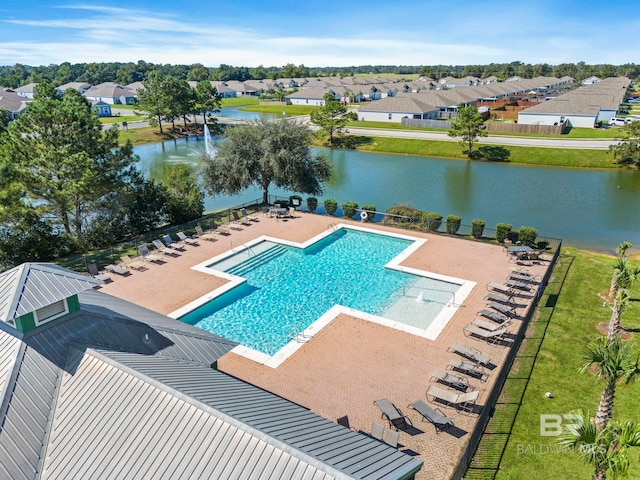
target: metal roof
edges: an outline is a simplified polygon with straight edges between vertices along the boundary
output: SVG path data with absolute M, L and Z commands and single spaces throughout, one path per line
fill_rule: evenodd
M 81 310 L 19 336 L 8 327 L 0 327 L 0 478 L 22 479 L 107 478 L 227 478 L 348 479 L 385 480 L 405 478 L 421 468 L 422 462 L 370 438 L 337 425 L 294 403 L 210 368 L 217 359 L 237 344 L 92 289 L 79 295 Z M 27 270 L 49 276 L 48 291 L 55 291 L 55 283 L 64 285 L 76 275 L 51 265 Z M 15 283 L 17 272 L 7 276 Z
M 77 274 L 61 267 L 50 264 L 30 263 L 25 263 L 0 274 L 0 320 L 6 322 L 36 310 L 90 289 L 101 283 L 90 277 Z

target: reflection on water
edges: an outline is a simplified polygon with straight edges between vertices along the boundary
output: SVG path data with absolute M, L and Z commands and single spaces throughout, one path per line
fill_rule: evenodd
M 496 223 L 510 223 L 515 228 L 530 226 L 537 227 L 542 235 L 561 238 L 571 245 L 598 250 L 611 251 L 624 240 L 640 246 L 640 172 L 621 170 L 587 170 L 538 167 L 442 159 L 404 155 L 381 154 L 327 149 L 314 149 L 327 155 L 334 164 L 334 176 L 319 199 L 334 198 L 339 204 L 355 200 L 359 205 L 373 204 L 379 212 L 397 204 L 409 204 L 424 211 L 441 213 L 444 217 L 450 214 L 461 215 L 463 224 L 469 225 L 473 219 L 485 219 L 488 228 L 495 228 Z M 204 141 L 191 139 L 135 147 L 135 153 L 140 156 L 140 169 L 155 178 L 161 178 L 162 164 L 183 161 L 197 168 Z M 261 198 L 261 189 L 251 188 L 239 196 L 206 198 L 206 210 L 227 208 Z M 287 196 L 292 193 L 273 187 L 269 194 Z

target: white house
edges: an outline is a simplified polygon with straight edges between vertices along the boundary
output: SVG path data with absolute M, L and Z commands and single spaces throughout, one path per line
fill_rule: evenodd
M 30 83 L 12 90 L 20 96 L 25 98 L 32 99 L 34 95 L 34 91 L 35 87 L 39 84 L 35 83 Z
M 439 111 L 438 107 L 428 104 L 421 100 L 410 95 L 402 95 L 404 96 L 388 97 L 377 100 L 365 105 L 361 105 L 358 110 L 358 119 L 362 121 L 374 121 L 383 122 L 400 123 L 402 118 L 421 119 L 438 119 Z
M 89 100 L 103 101 L 109 104 L 132 104 L 136 103 L 137 94 L 116 83 L 110 82 L 106 82 L 92 87 L 83 94 Z
M 331 89 L 323 88 L 303 88 L 284 97 L 286 101 L 292 105 L 300 105 L 323 106 L 325 105 L 324 95 L 327 93 L 333 94 L 335 99 L 338 100 L 342 98 Z
M 56 91 L 59 93 L 63 93 L 66 89 L 72 88 L 83 94 L 92 87 L 90 84 L 85 82 L 70 82 L 63 85 L 56 87 Z

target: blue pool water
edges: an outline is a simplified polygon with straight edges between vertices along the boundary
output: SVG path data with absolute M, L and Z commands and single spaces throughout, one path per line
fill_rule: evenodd
M 246 282 L 180 318 L 183 321 L 272 356 L 289 341 L 293 328 L 302 331 L 332 307 L 337 304 L 380 316 L 401 297 L 411 291 L 416 282 L 425 278 L 385 268 L 385 265 L 411 244 L 409 240 L 347 229 L 342 229 L 304 249 L 276 244 L 239 264 L 225 267 L 224 271 L 247 278 Z M 451 292 L 456 290 L 460 285 L 437 282 Z M 451 296 L 449 292 L 433 314 L 434 318 Z

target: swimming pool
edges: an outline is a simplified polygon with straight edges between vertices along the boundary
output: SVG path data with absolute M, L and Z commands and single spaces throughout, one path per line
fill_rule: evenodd
M 394 265 L 416 243 L 416 239 L 400 235 L 385 235 L 361 229 L 341 228 L 332 233 L 317 239 L 303 248 L 264 238 L 232 255 L 225 255 L 202 266 L 209 271 L 237 281 L 235 286 L 178 318 L 183 321 L 268 355 L 273 355 L 289 342 L 296 333 L 300 333 L 337 305 L 425 332 L 447 306 L 452 306 L 463 282 L 445 280 L 403 271 Z

